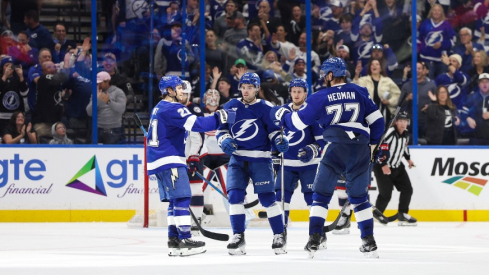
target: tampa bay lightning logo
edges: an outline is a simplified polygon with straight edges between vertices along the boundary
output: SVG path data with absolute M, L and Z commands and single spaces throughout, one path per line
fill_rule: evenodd
M 179 61 L 182 61 L 182 55 L 183 57 L 182 50 L 179 50 L 177 54 L 177 57 Z M 185 53 L 184 59 L 185 57 L 185 62 L 187 62 L 187 54 Z
M 460 86 L 455 83 L 448 85 L 448 87 L 447 88 L 451 99 L 455 98 L 460 95 L 461 91 L 461 90 Z
M 425 44 L 428 46 L 433 46 L 435 43 L 443 41 L 443 38 L 442 31 L 434 31 L 428 33 L 425 39 Z
M 285 136 L 289 142 L 289 145 L 290 147 L 298 145 L 304 140 L 305 135 L 303 130 L 299 131 L 301 132 L 286 131 L 286 135 Z
M 232 134 L 234 138 L 235 139 L 239 141 L 247 141 L 252 139 L 257 135 L 259 130 L 258 126 L 255 121 L 257 120 L 255 119 L 245 119 L 237 122 L 232 126 L 231 131 Z
M 10 111 L 17 110 L 20 105 L 20 100 L 19 96 L 16 92 L 12 91 L 8 91 L 3 97 L 2 102 L 5 108 Z
M 214 15 L 214 20 L 216 20 L 220 17 L 224 15 L 225 15 L 225 11 L 222 10 L 222 11 L 215 12 L 217 13 Z M 215 5 L 215 6 L 217 10 L 217 5 Z
M 371 53 L 371 49 L 374 43 L 373 41 L 369 41 L 371 42 L 366 42 L 361 44 L 358 48 L 357 52 L 358 56 L 358 58 L 370 58 Z
M 326 21 L 330 20 L 332 17 L 332 11 L 330 7 L 323 7 L 319 9 L 319 19 Z
M 373 25 L 372 19 L 372 15 L 369 13 L 368 13 L 364 15 L 361 20 L 359 26 L 362 26 L 367 23 Z

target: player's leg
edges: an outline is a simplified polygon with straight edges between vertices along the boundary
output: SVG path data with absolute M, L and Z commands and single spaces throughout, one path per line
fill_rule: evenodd
M 163 171 L 163 178 L 165 187 L 173 204 L 173 218 L 178 232 L 180 256 L 188 256 L 203 253 L 205 252 L 205 243 L 200 241 L 191 240 L 191 220 L 190 211 L 191 191 L 186 167 L 170 168 Z
M 178 237 L 178 233 L 173 215 L 173 202 L 170 198 L 170 196 L 165 185 L 164 175 L 163 171 L 155 175 L 157 179 L 158 184 L 158 188 L 160 196 L 160 201 L 165 202 L 169 202 L 167 213 L 168 233 L 168 242 L 167 242 L 169 250 L 169 256 L 179 256 L 180 252 L 179 245 L 180 241 Z
M 227 176 L 227 188 L 230 206 L 229 207 L 230 220 L 233 232 L 233 237 L 227 247 L 229 255 L 246 255 L 245 248 L 246 243 L 244 238 L 245 226 L 245 211 L 244 204 L 245 192 L 248 181 L 248 176 L 244 169 L 244 162 L 235 160 L 235 158 L 231 157 L 228 167 Z
M 284 194 L 284 203 L 285 223 L 285 227 L 287 227 L 290 207 L 290 203 L 294 190 L 295 184 L 297 183 L 298 177 L 297 172 L 292 171 L 284 170 L 284 181 L 285 179 L 284 186 L 285 191 Z M 276 201 L 281 207 L 282 193 L 281 187 L 282 183 L 281 173 L 277 173 L 276 181 L 275 182 Z
M 327 146 L 324 156 L 319 165 L 317 174 L 314 181 L 313 188 L 313 200 L 310 212 L 309 229 L 309 240 L 305 248 L 310 254 L 310 258 L 314 256 L 314 252 L 318 250 L 321 245 L 325 247 L 326 236 L 323 232 L 323 228 L 328 212 L 328 205 L 333 195 L 336 184 L 339 179 L 341 174 L 344 170 L 344 163 L 340 144 L 332 143 Z
M 346 170 L 346 188 L 349 199 L 354 209 L 355 217 L 361 233 L 362 245 L 359 250 L 369 257 L 378 258 L 377 251 L 377 246 L 373 234 L 374 226 L 372 208 L 368 199 L 368 186 L 370 182 L 370 149 L 368 145 L 359 144 L 357 145 L 350 145 L 350 155 Z
M 252 180 L 254 187 L 254 192 L 258 194 L 258 198 L 263 207 L 265 207 L 270 225 L 274 235 L 272 247 L 277 255 L 286 253 L 286 242 L 284 230 L 284 224 L 282 218 L 282 210 L 275 197 L 273 175 L 273 170 L 271 161 L 269 162 L 249 162 L 248 172 Z
M 398 211 L 398 218 L 400 226 L 417 226 L 417 220 L 413 217 L 408 214 L 409 210 L 409 206 L 413 192 L 413 188 L 408 175 L 404 166 L 405 165 L 401 165 L 401 167 L 392 169 L 393 171 L 393 175 L 395 178 L 394 185 L 400 193 Z
M 187 175 L 189 178 L 190 185 L 192 197 L 190 203 L 190 208 L 196 217 L 200 225 L 203 218 L 204 201 L 203 186 L 204 183 L 202 179 L 195 174 L 187 170 Z M 192 221 L 191 231 L 193 235 L 199 235 L 199 231 L 197 226 L 193 220 Z M 202 176 L 203 173 L 203 164 L 201 161 L 199 164 L 198 171 Z

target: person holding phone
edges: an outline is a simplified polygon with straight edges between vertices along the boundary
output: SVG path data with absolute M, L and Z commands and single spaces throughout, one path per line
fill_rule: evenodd
M 28 93 L 27 83 L 24 78 L 21 65 L 14 65 L 14 59 L 10 56 L 4 56 L 1 60 L 1 70 L 2 72 L 0 82 L 0 130 L 3 130 L 8 124 L 13 113 L 17 111 L 25 111 L 24 100 Z

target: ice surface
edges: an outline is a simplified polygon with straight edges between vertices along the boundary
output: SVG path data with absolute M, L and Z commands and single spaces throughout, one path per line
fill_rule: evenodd
M 247 256 L 228 256 L 225 243 L 199 237 L 206 242 L 207 253 L 189 257 L 167 257 L 167 229 L 140 229 L 128 228 L 124 223 L 0 223 L 0 274 L 179 274 L 292 274 L 296 275 L 303 274 L 359 274 L 489 274 L 489 223 L 448 223 L 422 222 L 416 227 L 399 227 L 396 222 L 384 227 L 376 223 L 375 235 L 379 250 L 380 259 L 367 259 L 359 252 L 360 238 L 356 223 L 352 223 L 351 235 L 336 235 L 328 234 L 328 249 L 317 252 L 314 259 L 307 259 L 307 253 L 302 250 L 308 239 L 307 223 L 294 222 L 288 231 L 288 254 L 276 256 L 271 248 L 273 236 L 270 228 L 251 228 L 246 231 Z M 230 228 L 208 228 L 212 231 L 231 234 Z

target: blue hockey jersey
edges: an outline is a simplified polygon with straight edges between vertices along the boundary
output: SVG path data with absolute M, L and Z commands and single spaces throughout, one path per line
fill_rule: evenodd
M 218 18 L 221 16 L 226 14 L 225 7 L 227 3 L 227 1 L 225 0 L 226 1 L 209 0 L 208 4 L 209 6 L 209 10 L 212 22 L 213 22 Z
M 323 149 L 325 142 L 322 135 L 323 130 L 318 123 L 314 123 L 303 130 L 297 131 L 292 131 L 288 129 L 284 129 L 284 136 L 288 139 L 289 143 L 289 149 L 284 155 L 284 169 L 291 171 L 298 171 L 316 169 L 321 159 L 320 156 L 318 156 L 309 162 L 305 163 L 299 160 L 298 155 L 298 151 L 306 146 L 311 144 L 316 143 Z M 292 111 L 292 103 L 284 105 L 282 106 Z M 308 103 L 304 103 L 300 109 L 304 109 L 307 104 Z
M 452 77 L 447 73 L 442 74 L 436 77 L 435 82 L 437 86 L 442 85 L 446 87 L 450 95 L 450 97 L 454 105 L 456 105 L 458 109 L 461 109 L 467 95 L 467 87 L 469 79 L 470 79 L 467 74 L 456 69 Z
M 374 44 L 381 43 L 383 35 L 382 34 L 383 30 L 382 26 L 381 17 L 377 18 L 372 14 L 368 13 L 361 17 L 359 16 L 355 17 L 352 23 L 351 38 L 353 45 L 352 57 L 355 63 L 359 60 L 362 62 L 362 66 L 365 66 L 368 62 L 371 56 L 371 50 Z M 361 38 L 360 32 L 361 28 L 364 24 L 368 24 L 372 25 L 372 33 L 369 40 L 365 40 Z
M 224 109 L 232 109 L 236 111 L 235 123 L 231 125 L 227 124 L 220 125 L 216 136 L 219 144 L 226 138 L 232 138 L 236 141 L 238 148 L 233 154 L 237 161 L 271 162 L 271 140 L 273 140 L 280 134 L 280 128 L 275 125 L 270 118 L 270 111 L 273 106 L 268 102 L 258 98 L 254 104 L 246 104 L 241 101 L 241 98 L 231 100 L 224 105 Z
M 434 61 L 441 62 L 441 57 L 442 51 L 449 53 L 451 49 L 455 44 L 456 37 L 453 29 L 448 21 L 442 21 L 436 24 L 430 19 L 426 19 L 428 20 L 423 21 L 419 28 L 419 39 L 421 43 L 420 57 L 422 61 Z M 437 49 L 432 48 L 435 43 L 441 42 L 441 47 Z
M 249 71 L 253 72 L 257 70 L 261 65 L 261 64 L 263 57 L 263 53 L 262 48 L 256 46 L 254 42 L 248 38 L 242 40 L 238 43 L 236 48 L 237 54 L 239 58 L 243 58 L 246 62 Z
M 304 129 L 309 125 L 317 123 L 326 131 L 329 127 L 339 128 L 345 131 L 351 139 L 355 139 L 356 134 L 361 134 L 370 139 L 370 144 L 376 144 L 380 139 L 383 133 L 384 127 L 384 120 L 374 101 L 370 97 L 367 89 L 352 83 L 347 84 L 340 84 L 329 88 L 325 87 L 321 89 L 306 100 L 307 105 L 303 109 L 296 112 L 286 114 L 282 121 L 285 127 L 293 131 L 299 131 Z M 331 136 L 326 137 L 323 133 L 326 142 L 344 142 Z
M 203 132 L 214 130 L 218 128 L 218 122 L 217 115 L 206 117 L 198 117 L 194 115 L 183 105 L 179 103 L 175 103 L 162 100 L 152 110 L 148 132 L 147 149 L 147 165 L 148 175 L 155 174 L 167 169 L 179 167 L 186 167 L 185 151 L 186 131 Z
M 482 35 L 482 33 L 481 28 L 484 27 L 485 33 L 485 39 L 484 39 L 486 43 L 489 42 L 489 35 L 487 35 L 487 34 L 489 30 L 489 7 L 488 7 L 484 4 L 484 0 L 480 0 L 478 1 L 474 1 L 474 11 L 477 15 L 477 19 L 476 24 L 474 31 L 474 37 L 475 37 L 477 41 L 479 41 Z

